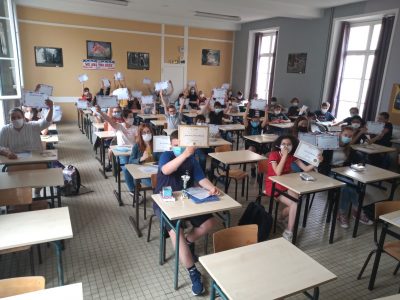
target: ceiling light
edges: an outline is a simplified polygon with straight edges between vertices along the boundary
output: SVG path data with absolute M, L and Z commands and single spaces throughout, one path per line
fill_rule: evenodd
M 124 6 L 128 6 L 129 1 L 127 0 L 88 0 L 91 1 L 96 2 L 100 2 L 104 3 L 120 5 Z
M 199 11 L 195 11 L 194 16 L 210 18 L 223 20 L 234 21 L 238 22 L 242 20 L 241 19 L 239 16 L 235 16 L 219 14 L 204 12 Z

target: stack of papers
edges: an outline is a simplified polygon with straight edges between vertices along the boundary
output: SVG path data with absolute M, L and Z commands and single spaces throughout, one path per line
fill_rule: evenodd
M 214 195 L 209 195 L 208 189 L 207 191 L 206 189 L 199 187 L 193 187 L 187 189 L 187 192 L 193 202 L 198 203 L 196 204 L 214 201 L 219 201 L 219 197 Z

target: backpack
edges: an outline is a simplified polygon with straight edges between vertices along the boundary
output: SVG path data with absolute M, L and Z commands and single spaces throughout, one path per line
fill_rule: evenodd
M 260 202 L 261 198 L 259 197 L 253 202 L 249 203 L 249 204 L 240 219 L 238 225 L 245 225 L 254 224 L 258 225 L 258 242 L 260 242 L 268 240 L 270 236 L 270 232 L 272 227 L 273 221 L 272 215 L 266 211 L 264 207 Z

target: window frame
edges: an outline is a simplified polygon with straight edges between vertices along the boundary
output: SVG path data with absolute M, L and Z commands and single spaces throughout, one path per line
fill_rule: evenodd
M 269 91 L 271 82 L 271 76 L 273 69 L 271 64 L 273 61 L 275 55 L 276 58 L 276 48 L 274 43 L 276 43 L 277 36 L 276 31 L 267 31 L 269 32 L 264 32 L 262 33 L 261 42 L 259 46 L 260 48 L 260 52 L 258 56 L 258 66 L 260 66 L 260 64 L 261 58 L 265 58 L 263 57 L 269 58 L 269 61 L 267 70 L 268 70 L 266 78 L 267 80 L 266 90 L 265 94 L 261 97 L 258 93 L 258 89 L 256 86 L 256 90 L 259 98 L 264 99 L 268 99 L 273 95 L 269 95 Z M 262 45 L 262 41 L 265 36 L 271 36 L 268 49 L 270 50 L 274 48 L 272 52 L 269 52 L 261 53 Z M 257 73 L 257 87 L 259 82 L 258 77 L 258 70 Z

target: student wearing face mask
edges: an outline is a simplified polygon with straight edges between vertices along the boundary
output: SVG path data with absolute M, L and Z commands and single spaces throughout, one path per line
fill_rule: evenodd
M 314 112 L 316 116 L 318 121 L 323 122 L 333 122 L 335 121 L 335 117 L 329 112 L 330 104 L 329 102 L 323 102 L 321 105 L 321 109 Z
M 93 100 L 93 97 L 88 87 L 85 87 L 83 90 L 82 99 L 87 101 L 90 102 Z
M 336 126 L 339 126 L 343 124 L 346 125 L 351 125 L 351 122 L 353 117 L 357 117 L 362 118 L 359 115 L 359 109 L 357 107 L 353 107 L 349 109 L 350 116 L 337 123 L 333 124 Z
M 177 110 L 173 104 L 167 105 L 165 101 L 162 93 L 160 91 L 160 94 L 159 94 L 164 106 L 166 109 L 165 116 L 167 123 L 167 128 L 170 129 L 178 129 L 178 126 L 181 124 L 183 116 L 182 112 L 185 103 L 184 102 L 180 103 L 179 112 L 177 112 Z
M 51 125 L 53 114 L 53 102 L 47 99 L 46 104 L 49 109 L 46 118 L 38 121 L 25 122 L 24 113 L 20 108 L 11 109 L 9 113 L 10 119 L 10 123 L 2 127 L 0 131 L 0 155 L 6 156 L 10 159 L 17 159 L 17 153 L 32 151 L 43 151 L 40 135 L 41 131 L 47 128 Z
M 39 116 L 39 112 L 37 108 L 27 107 L 26 107 L 22 110 L 24 110 L 24 115 L 26 123 L 27 122 L 33 121 L 37 121 L 40 120 Z
M 209 114 L 210 124 L 218 125 L 222 125 L 223 123 L 223 119 L 225 111 L 224 110 L 222 107 L 221 103 L 217 101 L 215 101 L 213 110 L 211 107 Z M 226 110 L 227 111 L 229 108 L 226 109 Z
M 295 97 L 296 98 L 291 99 L 290 104 L 291 102 L 291 105 L 288 110 L 287 115 L 289 117 L 299 116 L 300 109 L 299 105 L 300 101 L 299 99 Z
M 348 126 L 343 128 L 340 134 L 340 140 L 339 142 L 340 148 L 333 151 L 332 159 L 330 164 L 332 168 L 337 167 L 342 167 L 357 162 L 352 159 L 351 152 L 351 145 L 355 143 L 354 134 L 354 129 Z M 339 225 L 343 228 L 349 228 L 349 221 L 347 216 L 347 212 L 350 204 L 352 204 L 352 214 L 354 219 L 357 213 L 358 203 L 358 195 L 356 190 L 353 186 L 353 182 L 345 178 L 341 178 L 341 180 L 350 183 L 343 188 L 342 187 L 341 193 L 339 209 L 338 220 Z M 373 223 L 366 215 L 362 210 L 360 218 L 360 223 L 368 225 L 372 225 Z
M 136 142 L 132 148 L 131 154 L 128 160 L 128 164 L 141 164 L 153 162 L 158 161 L 159 153 L 153 153 L 153 132 L 149 124 L 141 124 L 138 130 L 138 134 L 136 138 Z M 133 197 L 135 186 L 135 180 L 125 167 L 122 167 L 126 184 L 129 192 Z M 141 182 L 149 186 L 152 184 L 150 178 L 146 179 L 142 179 Z
M 159 162 L 159 167 L 157 175 L 157 185 L 154 193 L 161 193 L 162 187 L 171 186 L 173 191 L 181 191 L 183 188 L 183 183 L 181 177 L 183 175 L 189 174 L 190 178 L 188 182 L 188 188 L 197 184 L 209 191 L 210 195 L 218 195 L 220 192 L 205 176 L 203 171 L 194 157 L 195 147 L 186 147 L 188 148 L 179 147 L 178 132 L 176 131 L 170 135 L 172 151 L 168 151 L 161 154 Z M 204 288 L 201 277 L 201 274 L 196 267 L 194 256 L 194 242 L 207 234 L 216 226 L 217 222 L 211 213 L 186 219 L 193 225 L 193 230 L 184 235 L 183 230 L 180 231 L 179 258 L 182 264 L 188 271 L 192 286 L 192 292 L 195 296 L 204 293 Z M 175 231 L 167 224 L 166 228 L 169 234 L 173 247 L 175 247 L 176 235 Z M 161 219 L 161 210 L 154 201 L 153 204 L 154 213 Z M 176 221 L 169 221 L 174 225 Z
M 195 150 L 195 156 L 198 160 L 203 172 L 206 172 L 206 164 L 208 153 L 210 153 L 214 151 L 210 148 L 199 148 Z M 194 124 L 197 126 L 208 126 L 207 122 L 206 124 L 206 119 L 204 115 L 197 115 L 194 121 Z
M 265 184 L 265 193 L 270 197 L 272 193 L 272 182 L 268 177 L 282 175 L 292 173 L 291 165 L 294 163 L 304 172 L 308 172 L 314 169 L 314 166 L 310 165 L 306 166 L 302 161 L 293 156 L 299 141 L 294 137 L 290 135 L 282 135 L 273 143 L 273 149 L 270 153 L 268 159 L 268 166 Z M 275 198 L 285 206 L 281 213 L 280 222 L 286 223 L 286 218 L 288 218 L 287 222 L 287 226 L 282 235 L 284 238 L 291 242 L 292 241 L 295 219 L 297 208 L 297 203 L 282 195 L 275 194 Z M 276 183 L 275 188 L 281 191 L 286 191 L 291 196 L 298 199 L 298 195 L 294 191 L 288 190 L 284 187 Z M 323 161 L 322 156 L 320 156 L 318 160 Z
M 309 125 L 309 121 L 307 117 L 301 116 L 296 119 L 292 128 L 291 129 L 291 134 L 297 138 L 298 138 L 299 133 L 306 133 L 310 132 Z
M 368 139 L 366 135 L 367 133 L 367 129 L 365 126 L 365 122 L 362 118 L 358 116 L 355 116 L 350 119 L 349 126 L 353 128 L 353 135 L 352 144 L 358 144 L 363 143 L 368 141 Z
M 193 110 L 198 108 L 198 101 L 199 95 L 198 91 L 197 86 L 195 83 L 194 86 L 189 86 L 189 84 L 187 88 L 189 92 L 188 95 L 189 100 L 189 104 Z
M 289 118 L 282 112 L 282 106 L 278 104 L 273 107 L 273 113 L 269 113 L 268 116 L 268 122 L 271 123 L 277 123 L 286 122 L 290 122 Z

